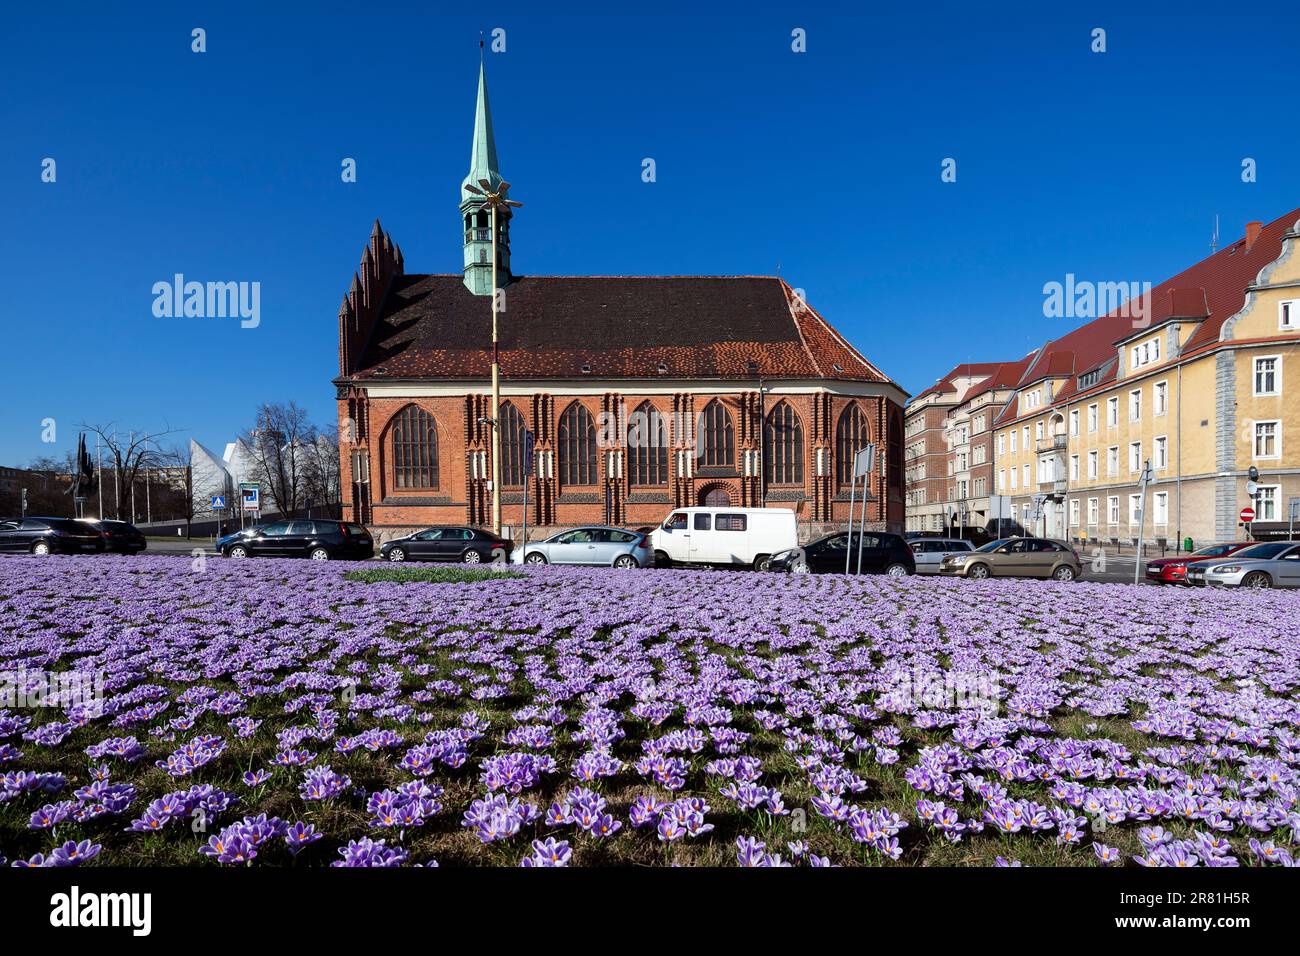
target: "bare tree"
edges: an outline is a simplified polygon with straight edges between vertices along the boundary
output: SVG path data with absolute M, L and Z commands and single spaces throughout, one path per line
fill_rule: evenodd
M 280 513 L 286 516 L 294 514 L 304 497 L 304 485 L 310 458 L 308 446 L 315 443 L 317 432 L 309 420 L 307 411 L 291 401 L 287 404 L 263 403 L 257 410 L 254 427 L 239 436 L 251 451 L 256 477 Z
M 325 506 L 328 514 L 334 514 L 329 509 L 338 504 L 341 498 L 339 449 L 337 436 L 329 430 L 318 431 L 315 441 L 306 449 L 307 463 L 305 486 L 306 496 L 316 503 Z
M 130 516 L 129 504 L 124 510 L 124 502 L 132 502 L 137 477 L 141 469 L 158 467 L 162 459 L 159 440 L 174 432 L 170 429 L 154 432 L 127 430 L 123 440 L 122 431 L 112 422 L 105 424 L 82 423 L 81 427 L 99 436 L 104 460 L 104 466 L 112 470 L 114 479 L 111 491 L 108 487 L 108 476 L 103 474 L 106 518 L 111 507 L 113 519 L 128 520 Z
M 172 503 L 186 520 L 186 538 L 191 537 L 191 527 L 195 513 L 192 446 L 188 441 L 172 445 L 161 453 L 160 458 L 167 468 L 180 473 L 176 487 L 183 492 L 183 499 L 177 498 Z

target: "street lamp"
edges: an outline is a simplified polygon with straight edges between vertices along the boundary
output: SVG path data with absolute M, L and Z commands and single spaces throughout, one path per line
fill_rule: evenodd
M 500 465 L 500 432 L 495 425 L 500 413 L 500 378 L 498 336 L 497 279 L 499 237 L 497 227 L 498 207 L 517 208 L 523 204 L 505 197 L 511 185 L 502 179 L 495 192 L 489 179 L 479 179 L 479 187 L 467 183 L 463 186 L 469 192 L 482 197 L 491 210 L 492 265 L 491 292 L 492 327 L 492 417 L 492 528 L 495 535 L 501 533 Z

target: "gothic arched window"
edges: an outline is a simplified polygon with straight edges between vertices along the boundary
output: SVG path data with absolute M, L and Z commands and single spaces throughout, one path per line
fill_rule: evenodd
M 410 405 L 401 410 L 394 419 L 391 430 L 391 440 L 394 486 L 399 489 L 425 489 L 436 488 L 439 482 L 438 448 L 436 424 L 432 415 L 415 405 Z
M 733 421 L 731 416 L 721 401 L 715 399 L 708 404 L 701 415 L 700 431 L 703 442 L 703 453 L 702 464 L 706 467 L 735 467 L 735 450 Z
M 803 434 L 801 422 L 795 410 L 783 400 L 769 413 L 764 433 L 764 457 L 766 481 L 770 484 L 803 484 Z
M 635 486 L 664 485 L 668 483 L 668 434 L 665 422 L 657 409 L 648 401 L 642 403 L 633 413 L 628 425 L 628 473 L 631 484 Z
M 852 480 L 854 456 L 869 443 L 868 423 L 858 404 L 854 403 L 848 406 L 841 415 L 836 430 L 836 472 L 838 485 L 848 485 Z
M 517 487 L 524 485 L 524 444 L 525 426 L 523 416 L 512 403 L 506 403 L 500 407 L 499 418 L 501 453 L 501 479 L 504 486 Z
M 565 485 L 593 485 L 598 483 L 597 451 L 596 432 L 592 417 L 585 407 L 576 402 L 569 406 L 560 418 L 559 427 L 559 469 L 561 482 Z

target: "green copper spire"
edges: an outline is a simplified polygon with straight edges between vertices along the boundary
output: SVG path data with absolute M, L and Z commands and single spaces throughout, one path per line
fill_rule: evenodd
M 470 166 L 469 172 L 462 183 L 460 209 L 464 233 L 464 283 L 476 295 L 492 295 L 492 252 L 490 211 L 481 196 L 464 188 L 469 184 L 483 190 L 482 181 L 487 181 L 490 191 L 497 191 L 503 181 L 499 171 L 484 65 L 480 62 L 480 67 Z M 498 213 L 497 270 L 497 287 L 503 287 L 511 281 L 509 244 L 510 209 L 503 206 Z
M 494 191 L 502 181 L 498 169 L 498 162 L 484 67 L 481 62 L 478 83 L 477 100 L 469 171 L 462 184 L 462 202 L 474 196 L 463 188 L 465 184 L 480 186 L 480 180 L 489 180 Z

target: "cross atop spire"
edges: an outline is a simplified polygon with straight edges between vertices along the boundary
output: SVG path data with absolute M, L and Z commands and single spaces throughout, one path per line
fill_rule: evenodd
M 488 180 L 493 191 L 497 189 L 501 181 L 498 165 L 484 66 L 481 61 L 478 83 L 477 100 L 469 173 L 462 182 L 462 201 L 468 201 L 472 195 L 463 188 L 465 184 L 478 185 L 480 180 Z

